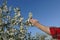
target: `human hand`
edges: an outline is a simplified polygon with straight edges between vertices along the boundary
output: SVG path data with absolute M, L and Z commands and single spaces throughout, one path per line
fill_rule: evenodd
M 38 24 L 36 23 L 40 23 L 35 19 L 30 19 L 29 21 L 35 26 Z

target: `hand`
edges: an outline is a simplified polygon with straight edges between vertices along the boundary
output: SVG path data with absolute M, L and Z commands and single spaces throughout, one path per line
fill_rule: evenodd
M 40 23 L 35 19 L 31 19 L 29 20 L 35 27 L 37 23 Z

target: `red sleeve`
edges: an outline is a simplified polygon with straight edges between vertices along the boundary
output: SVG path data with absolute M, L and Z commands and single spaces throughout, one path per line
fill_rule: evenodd
M 50 28 L 50 32 L 53 38 L 60 39 L 60 28 L 52 27 Z

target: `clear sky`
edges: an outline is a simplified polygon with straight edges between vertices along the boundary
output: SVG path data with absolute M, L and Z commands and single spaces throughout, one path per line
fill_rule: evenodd
M 55 26 L 59 27 L 60 25 L 60 0 L 9 0 L 7 1 L 8 5 L 9 6 L 16 7 L 20 7 L 22 16 L 24 16 L 25 20 L 26 19 L 28 18 L 28 13 L 31 11 L 33 15 L 33 18 L 36 19 L 42 24 L 46 26 Z M 37 28 L 35 27 L 31 27 L 33 28 L 29 28 L 29 33 L 31 31 L 33 35 L 35 32 L 43 33 L 44 35 L 44 32 L 43 32 Z M 2 1 L 4 0 L 0 0 L 0 4 L 2 4 Z

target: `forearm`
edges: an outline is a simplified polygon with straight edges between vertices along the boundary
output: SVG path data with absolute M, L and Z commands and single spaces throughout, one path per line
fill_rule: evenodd
M 36 26 L 43 31 L 49 34 L 50 34 L 50 32 L 49 27 L 44 26 L 39 23 L 36 23 L 35 27 Z

